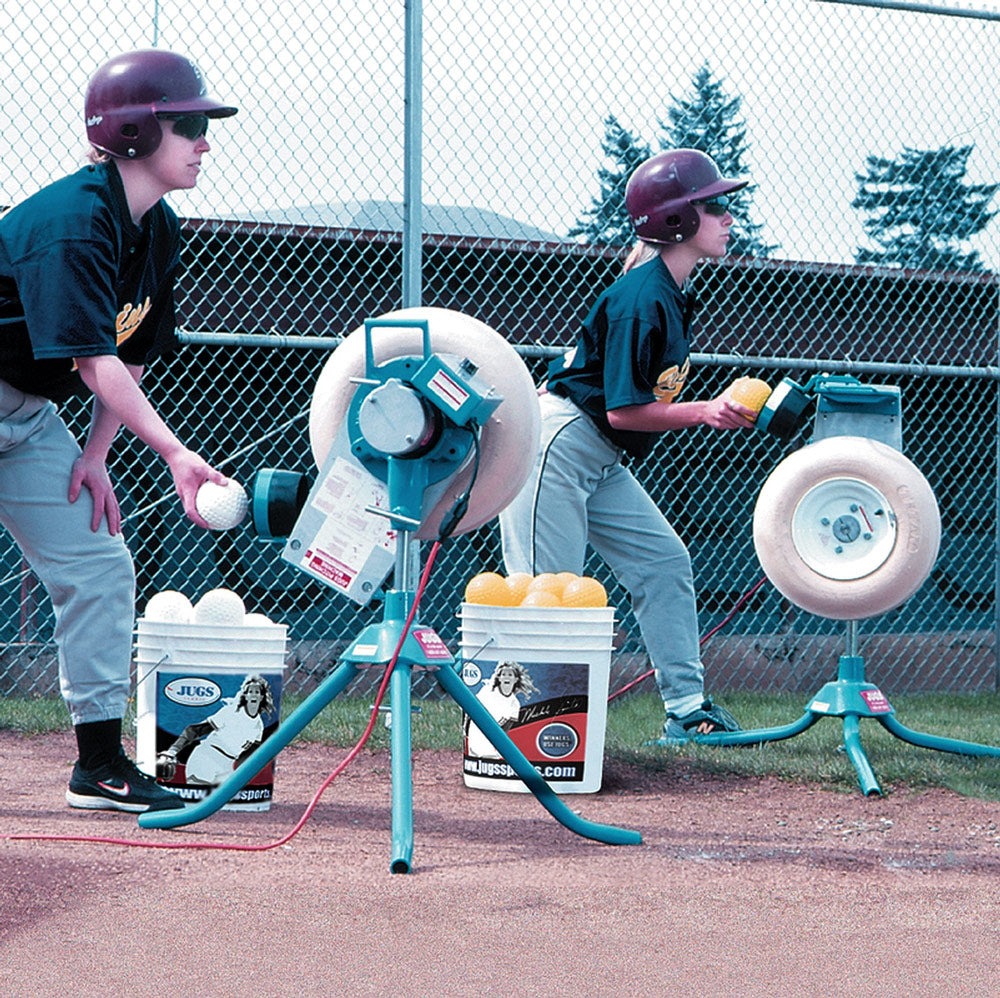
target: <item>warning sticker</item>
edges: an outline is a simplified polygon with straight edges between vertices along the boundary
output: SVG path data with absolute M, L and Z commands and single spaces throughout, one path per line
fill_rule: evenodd
M 888 713 L 892 711 L 890 703 L 881 691 L 877 689 L 860 690 L 862 696 L 869 708 L 874 713 Z
M 428 659 L 436 659 L 451 660 L 451 655 L 442 639 L 433 629 L 425 627 L 416 629 L 412 632 L 415 639 Z
M 356 572 L 324 551 L 316 551 L 308 549 L 302 563 L 305 569 L 327 580 L 333 585 L 344 590 L 349 589 L 354 579 Z
M 469 397 L 469 393 L 443 370 L 439 370 L 429 381 L 428 388 L 447 406 L 453 411 L 457 411 Z

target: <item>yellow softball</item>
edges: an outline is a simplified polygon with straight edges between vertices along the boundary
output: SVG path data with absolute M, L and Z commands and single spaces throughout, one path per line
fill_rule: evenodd
M 771 387 L 761 379 L 746 377 L 741 377 L 733 382 L 728 393 L 730 398 L 754 412 L 756 416 L 761 410 L 771 393 Z

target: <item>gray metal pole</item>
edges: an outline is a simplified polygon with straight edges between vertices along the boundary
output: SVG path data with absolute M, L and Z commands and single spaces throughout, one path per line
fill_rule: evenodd
M 1000 20 L 1000 12 L 948 7 L 937 4 L 920 3 L 907 0 L 818 0 L 827 3 L 837 3 L 847 6 L 856 6 L 930 14 L 963 17 L 981 20 Z
M 994 507 L 995 525 L 994 566 L 995 575 L 994 584 L 994 691 L 1000 691 L 1000 389 L 997 394 L 995 427 L 996 437 L 996 467 L 995 472 L 996 478 Z M 1000 318 L 998 318 L 998 359 L 1000 359 Z M 998 306 L 1000 306 L 1000 288 L 998 288 Z
M 402 267 L 402 304 L 404 308 L 416 307 L 422 304 L 422 92 L 422 0 L 407 0 L 405 8 L 404 181 Z

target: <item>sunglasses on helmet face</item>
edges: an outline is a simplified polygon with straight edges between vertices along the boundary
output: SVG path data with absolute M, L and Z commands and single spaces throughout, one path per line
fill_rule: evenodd
M 732 203 L 732 199 L 727 196 L 719 196 L 714 198 L 702 201 L 696 202 L 704 208 L 706 214 L 719 217 L 723 216 L 730 210 Z
M 205 114 L 191 113 L 178 115 L 158 115 L 161 119 L 170 121 L 172 125 L 172 131 L 176 134 L 192 141 L 196 140 L 206 135 L 209 121 Z

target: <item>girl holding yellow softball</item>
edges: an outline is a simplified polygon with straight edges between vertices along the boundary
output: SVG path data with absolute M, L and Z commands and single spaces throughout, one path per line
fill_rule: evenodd
M 662 434 L 702 424 L 718 430 L 747 429 L 757 413 L 734 399 L 732 388 L 712 399 L 680 401 L 689 371 L 688 331 L 693 306 L 685 284 L 699 260 L 725 256 L 733 220 L 726 197 L 746 185 L 746 180 L 724 178 L 708 155 L 685 148 L 656 154 L 635 169 L 626 189 L 626 206 L 639 239 L 620 279 L 601 295 L 581 326 L 574 349 L 552 364 L 542 398 L 542 441 L 536 465 L 523 490 L 500 516 L 506 572 L 582 572 L 589 542 L 628 591 L 667 713 L 661 744 L 681 744 L 695 734 L 740 728 L 732 715 L 705 697 L 691 561 L 686 546 L 623 461 L 644 459 Z

